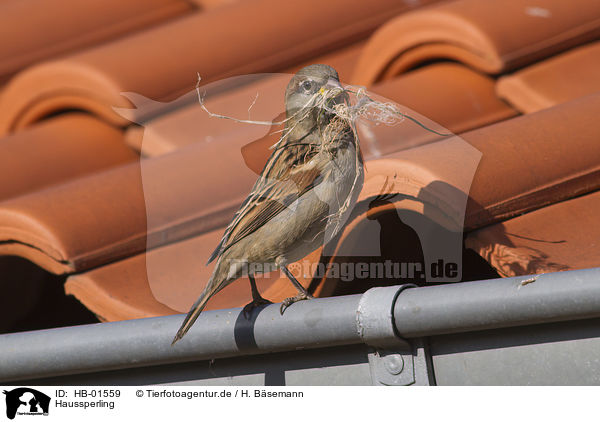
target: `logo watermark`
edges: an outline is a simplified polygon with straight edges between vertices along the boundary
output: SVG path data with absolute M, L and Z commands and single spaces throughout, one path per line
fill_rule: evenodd
M 14 419 L 16 415 L 43 415 L 47 416 L 49 413 L 50 402 L 51 398 L 47 395 L 35 389 L 22 387 L 24 388 L 17 388 L 10 391 L 4 390 L 6 406 L 6 415 L 10 420 Z

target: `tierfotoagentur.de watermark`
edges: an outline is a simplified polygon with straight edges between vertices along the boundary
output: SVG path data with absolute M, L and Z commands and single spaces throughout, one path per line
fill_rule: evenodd
M 336 279 L 347 282 L 364 279 L 414 279 L 418 278 L 425 279 L 425 269 L 422 262 L 395 262 L 391 260 L 386 260 L 382 262 L 319 262 L 301 261 L 289 264 L 287 269 L 296 277 L 310 277 Z M 280 277 L 279 268 L 274 264 L 249 263 L 238 260 L 237 265 L 232 265 L 232 270 L 241 271 L 242 276 L 257 274 L 263 274 L 264 278 Z M 431 263 L 430 274 L 432 279 L 454 277 L 458 274 L 459 268 L 458 264 L 454 262 L 445 262 L 440 259 Z

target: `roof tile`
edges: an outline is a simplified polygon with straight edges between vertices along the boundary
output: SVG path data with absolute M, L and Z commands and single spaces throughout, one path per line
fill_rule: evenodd
M 528 113 L 554 106 L 585 95 L 600 91 L 600 42 L 590 44 L 570 50 L 562 54 L 532 65 L 513 74 L 500 78 L 497 84 L 498 95 L 523 112 Z
M 548 14 L 531 13 L 531 0 L 508 0 L 500 2 L 473 0 L 459 0 L 439 4 L 403 15 L 389 21 L 373 35 L 365 47 L 356 69 L 353 79 L 356 84 L 368 85 L 383 79 L 387 79 L 421 64 L 434 60 L 452 60 L 459 61 L 484 72 L 497 74 L 523 66 L 569 48 L 597 38 L 600 34 L 600 8 L 596 2 L 585 0 L 566 2 L 559 0 L 547 0 L 541 6 Z
M 553 203 L 567 199 L 599 188 L 600 154 L 597 143 L 600 130 L 595 123 L 597 111 L 600 106 L 600 94 L 594 94 L 551 108 L 505 121 L 460 135 L 482 153 L 482 158 L 470 190 L 470 196 L 464 228 L 469 230 Z
M 140 252 L 147 247 L 151 248 L 225 225 L 251 188 L 257 176 L 242 164 L 240 149 L 243 144 L 238 138 L 239 145 L 219 143 L 197 144 L 168 155 L 123 165 L 98 173 L 0 203 L 0 253 L 21 255 L 52 272 L 65 273 L 84 270 Z
M 374 92 L 412 109 L 438 123 L 454 133 L 459 133 L 512 117 L 517 116 L 517 112 L 497 97 L 494 90 L 496 82 L 491 78 L 459 64 L 453 63 L 439 63 L 429 65 L 387 81 L 376 84 L 370 89 Z
M 250 142 L 265 135 L 268 126 L 239 123 L 231 120 L 213 117 L 200 107 L 196 94 L 192 91 L 191 96 L 187 95 L 165 106 L 166 110 L 160 110 L 153 119 L 140 122 L 144 127 L 132 125 L 126 131 L 127 143 L 134 148 L 141 151 L 143 156 L 152 156 L 161 155 L 195 143 L 203 143 L 228 142 L 228 139 L 237 138 L 236 145 L 243 141 Z M 228 79 L 202 88 L 203 101 L 208 111 L 242 119 L 248 119 L 264 121 L 271 121 L 284 110 L 284 92 L 291 75 L 285 74 L 256 74 Z M 142 104 L 134 111 L 144 114 L 144 110 L 139 110 L 146 104 L 142 98 Z M 139 118 L 135 115 L 127 117 L 135 122 Z M 187 97 L 192 97 L 193 104 L 188 104 Z M 163 107 L 161 102 L 157 107 Z M 178 103 L 183 105 L 178 108 Z
M 15 134 L 0 139 L 0 201 L 55 185 L 112 167 L 138 160 L 138 156 L 125 145 L 123 132 L 88 115 L 72 113 L 53 118 Z
M 179 16 L 196 9 L 192 3 L 184 0 L 132 0 L 128 1 L 110 0 L 95 1 L 57 0 L 50 2 L 42 0 L 5 0 L 0 3 L 0 25 L 3 29 L 4 42 L 0 43 L 0 82 L 21 69 L 38 61 L 95 45 Z

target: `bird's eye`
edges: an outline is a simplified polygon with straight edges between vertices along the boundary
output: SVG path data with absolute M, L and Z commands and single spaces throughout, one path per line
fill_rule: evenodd
M 312 90 L 313 85 L 312 81 L 308 80 L 304 80 L 300 85 L 301 89 L 308 93 L 309 92 Z

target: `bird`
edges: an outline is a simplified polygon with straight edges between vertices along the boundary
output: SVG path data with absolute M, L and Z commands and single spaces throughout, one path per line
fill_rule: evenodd
M 288 265 L 301 259 L 335 237 L 339 232 L 362 188 L 364 177 L 363 159 L 357 133 L 352 121 L 336 114 L 336 107 L 350 104 L 349 95 L 341 85 L 337 71 L 328 65 L 314 64 L 300 69 L 290 80 L 285 91 L 285 124 L 279 140 L 271 147 L 272 152 L 254 186 L 225 230 L 221 240 L 207 262 L 217 261 L 206 286 L 188 313 L 173 340 L 172 346 L 185 335 L 194 323 L 211 297 L 232 282 L 244 275 L 249 277 L 253 301 L 246 306 L 245 310 L 271 302 L 261 297 L 254 276 L 262 268 L 279 268 L 296 288 L 299 294 L 283 301 L 280 308 L 281 315 L 292 303 L 313 298 L 288 269 Z

